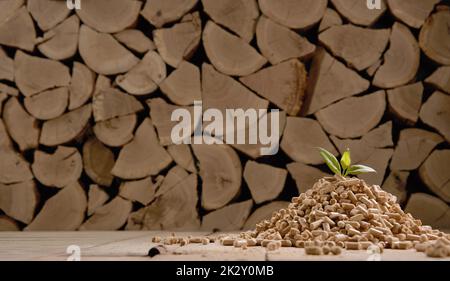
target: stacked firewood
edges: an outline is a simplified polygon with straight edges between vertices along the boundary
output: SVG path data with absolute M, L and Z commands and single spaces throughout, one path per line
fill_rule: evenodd
M 79 0 L 79 8 L 63 0 L 1 0 L 0 5 L 0 230 L 224 230 L 253 229 L 256 224 L 287 205 L 292 198 L 312 187 L 315 181 L 329 174 L 316 148 L 320 146 L 337 155 L 350 148 L 354 162 L 374 167 L 378 173 L 361 176 L 368 184 L 374 184 L 395 195 L 402 206 L 425 224 L 450 230 L 450 32 L 450 8 L 447 0 L 382 0 L 379 7 L 369 9 L 365 0 Z M 274 156 L 260 156 L 261 144 L 175 144 L 171 138 L 173 110 L 182 108 L 193 111 L 194 101 L 202 101 L 204 109 L 280 109 L 280 151 Z

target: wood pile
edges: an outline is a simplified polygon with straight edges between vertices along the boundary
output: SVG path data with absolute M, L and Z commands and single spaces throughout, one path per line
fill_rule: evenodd
M 356 163 L 363 163 L 376 169 L 378 173 L 361 176 L 368 184 L 378 185 L 396 196 L 400 204 L 426 224 L 450 230 L 450 32 L 450 5 L 448 0 L 382 0 L 381 9 L 368 9 L 364 0 L 81 0 L 81 9 L 70 10 L 64 0 L 2 0 L 0 4 L 0 230 L 224 230 L 253 229 L 256 223 L 268 217 L 329 173 L 315 148 L 320 146 L 337 155 L 349 148 Z M 264 144 L 173 144 L 171 137 L 173 110 L 183 108 L 193 112 L 195 100 L 203 101 L 203 109 L 280 109 L 280 150 L 276 155 L 260 157 L 259 150 Z

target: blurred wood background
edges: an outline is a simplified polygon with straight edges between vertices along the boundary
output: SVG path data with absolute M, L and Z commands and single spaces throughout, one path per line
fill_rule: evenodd
M 350 147 L 354 161 L 374 167 L 379 173 L 361 176 L 369 183 L 379 185 L 396 196 L 406 210 L 434 227 L 450 229 L 450 32 L 449 1 L 429 0 L 382 0 L 380 9 L 368 10 L 365 0 L 155 0 L 81 0 L 81 10 L 69 10 L 64 0 L 1 0 L 0 6 L 0 230 L 235 230 L 250 228 L 273 212 L 287 205 L 291 198 L 308 189 L 315 181 L 328 173 L 315 148 L 320 145 L 337 155 Z M 205 108 L 280 109 L 280 150 L 276 155 L 260 157 L 259 150 L 264 145 L 174 145 L 171 140 L 171 112 L 179 107 L 192 110 L 193 100 L 202 100 Z

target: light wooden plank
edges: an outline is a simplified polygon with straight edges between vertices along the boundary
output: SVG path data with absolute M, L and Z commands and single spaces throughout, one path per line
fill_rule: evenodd
M 152 237 L 157 236 L 162 238 L 171 236 L 171 232 L 157 232 L 153 231 L 143 232 L 127 232 L 10 232 L 0 233 L 0 260 L 28 260 L 51 261 L 63 261 L 67 260 L 66 248 L 70 245 L 78 245 L 81 249 L 81 261 L 88 261 L 209 261 L 262 261 L 266 260 L 273 261 L 295 260 L 302 261 L 367 261 L 371 254 L 366 251 L 344 251 L 340 256 L 309 256 L 305 254 L 304 249 L 292 248 L 284 248 L 274 251 L 269 251 L 261 247 L 250 247 L 246 250 L 233 247 L 222 247 L 218 242 L 207 245 L 197 244 L 189 244 L 185 246 L 174 245 L 166 246 L 168 252 L 151 258 L 147 256 L 148 250 L 157 244 L 151 242 Z M 432 259 L 421 253 L 414 250 L 393 250 L 387 249 L 380 257 L 382 261 L 406 260 L 404 261 L 435 260 L 450 261 L 450 258 L 442 259 Z M 208 235 L 204 232 L 177 232 L 176 237 L 197 236 Z M 208 236 L 216 236 L 222 233 L 216 233 Z

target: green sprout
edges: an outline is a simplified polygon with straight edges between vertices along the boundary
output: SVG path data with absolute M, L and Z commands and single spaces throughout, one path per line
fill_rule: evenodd
M 344 152 L 339 163 L 338 159 L 334 155 L 323 148 L 319 148 L 320 154 L 324 159 L 326 164 L 334 174 L 339 175 L 345 177 L 349 175 L 357 175 L 365 173 L 377 173 L 373 168 L 363 165 L 351 165 L 351 161 L 350 150 L 348 149 Z

